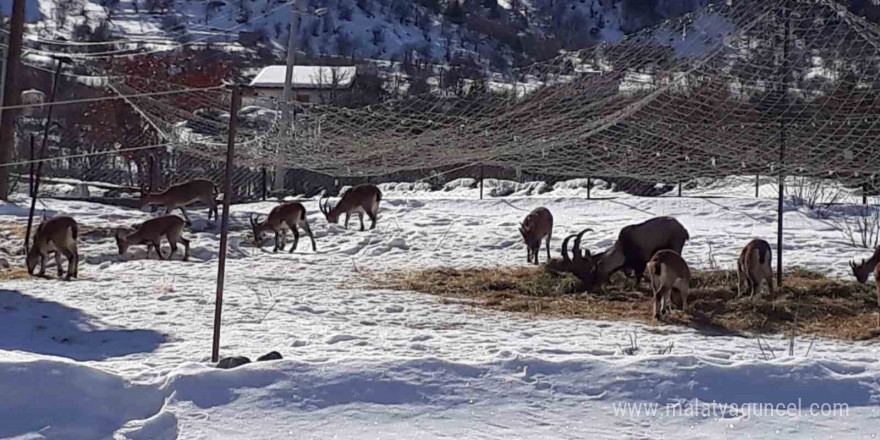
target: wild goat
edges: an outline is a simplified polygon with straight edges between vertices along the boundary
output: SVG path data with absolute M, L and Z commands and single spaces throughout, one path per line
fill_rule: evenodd
M 273 252 L 277 252 L 279 248 L 283 251 L 286 244 L 286 233 L 288 229 L 292 231 L 294 238 L 293 245 L 290 250 L 292 254 L 297 247 L 299 239 L 299 233 L 298 228 L 302 228 L 311 240 L 313 251 L 316 251 L 316 245 L 314 237 L 307 220 L 305 207 L 300 203 L 295 202 L 280 205 L 273 208 L 266 219 L 260 222 L 258 218 L 251 217 L 250 220 L 254 236 L 254 241 L 257 246 L 262 247 L 263 235 L 265 231 L 272 230 L 275 235 L 274 239 L 275 245 Z M 279 234 L 280 236 L 280 246 L 279 243 Z
M 527 262 L 531 263 L 538 264 L 538 255 L 542 239 L 546 239 L 546 243 L 547 260 L 551 261 L 550 252 L 550 242 L 552 237 L 553 217 L 549 210 L 543 207 L 539 207 L 529 213 L 519 227 L 519 231 L 527 246 Z
M 216 200 L 217 192 L 216 186 L 210 180 L 202 179 L 195 179 L 184 183 L 172 186 L 165 191 L 160 193 L 151 193 L 148 191 L 143 191 L 140 200 L 141 207 L 152 205 L 165 206 L 166 210 L 164 215 L 170 214 L 174 208 L 180 208 L 187 222 L 191 222 L 185 210 L 185 206 L 200 201 L 209 207 L 208 217 L 210 221 L 212 212 L 216 220 L 218 217 L 218 212 Z
M 680 293 L 682 304 L 682 310 L 688 311 L 687 299 L 691 275 L 687 264 L 677 252 L 670 250 L 662 250 L 653 255 L 646 267 L 648 272 L 654 299 L 654 319 L 660 319 L 661 314 L 665 313 L 671 301 L 671 294 L 673 289 Z
M 345 227 L 347 230 L 350 214 L 357 213 L 360 220 L 360 231 L 364 231 L 363 215 L 366 213 L 372 222 L 370 229 L 375 229 L 379 205 L 382 196 L 381 192 L 377 186 L 370 184 L 363 184 L 355 186 L 344 193 L 341 199 L 335 206 L 331 207 L 329 203 L 329 195 L 326 203 L 322 198 L 319 202 L 319 208 L 330 224 L 337 224 L 340 214 L 345 214 Z
M 579 233 L 567 236 L 563 241 L 561 251 L 562 259 L 551 259 L 548 263 L 548 268 L 551 272 L 560 273 L 571 273 L 583 281 L 591 276 L 590 270 L 591 266 L 588 260 L 589 251 L 581 251 L 580 245 L 583 234 L 594 231 L 591 229 L 585 229 Z M 568 248 L 569 240 L 575 238 L 570 258 Z
M 880 261 L 880 246 L 877 246 L 874 251 L 873 255 L 868 260 L 862 259 L 860 264 L 856 264 L 853 260 L 849 263 L 853 273 L 859 283 L 865 283 L 868 279 L 871 273 L 874 272 L 877 265 Z
M 581 235 L 592 230 L 585 230 L 578 234 L 572 253 L 572 258 L 568 258 L 566 246 L 563 246 L 563 261 L 554 265 L 561 270 L 566 268 L 581 280 L 585 288 L 589 290 L 601 285 L 614 273 L 621 270 L 634 272 L 635 286 L 639 285 L 647 264 L 651 257 L 659 250 L 672 250 L 680 254 L 689 236 L 688 232 L 676 219 L 669 217 L 656 217 L 640 224 L 626 226 L 620 232 L 617 240 L 612 247 L 601 253 L 592 256 L 588 249 L 581 252 L 580 247 Z
M 182 233 L 185 223 L 183 219 L 174 215 L 166 215 L 145 221 L 135 232 L 126 235 L 122 230 L 118 230 L 115 237 L 118 248 L 119 255 L 123 255 L 127 250 L 129 246 L 145 244 L 147 247 L 147 258 L 149 258 L 150 247 L 154 248 L 160 259 L 165 259 L 160 249 L 161 243 L 161 237 L 164 235 L 169 242 L 171 250 L 168 256 L 169 259 L 177 250 L 177 242 L 182 243 L 185 247 L 184 251 L 183 262 L 188 260 L 190 241 L 182 237 Z
M 58 277 L 62 278 L 63 273 L 61 258 L 62 253 L 68 260 L 68 268 L 65 280 L 69 280 L 72 277 L 78 277 L 78 264 L 79 258 L 77 246 L 78 226 L 73 218 L 65 216 L 59 216 L 43 221 L 36 230 L 32 245 L 26 256 L 26 263 L 29 275 L 33 275 L 36 265 L 40 264 L 39 276 L 43 276 L 49 252 L 54 251 Z
M 874 269 L 875 282 L 876 288 L 878 307 L 880 307 L 880 264 L 877 264 Z M 880 316 L 878 316 L 878 320 L 880 320 Z M 880 322 L 878 322 L 878 325 L 880 325 Z
M 743 295 L 743 285 L 746 284 L 746 291 L 751 296 L 758 292 L 759 296 L 763 280 L 767 283 L 770 296 L 775 296 L 773 285 L 773 270 L 771 264 L 772 259 L 770 246 L 767 241 L 760 239 L 754 239 L 745 246 L 742 251 L 737 262 L 738 290 L 738 296 Z

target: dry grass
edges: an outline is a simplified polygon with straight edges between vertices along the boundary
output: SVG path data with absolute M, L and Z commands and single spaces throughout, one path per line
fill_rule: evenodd
M 795 269 L 786 274 L 784 287 L 775 298 L 736 298 L 736 274 L 729 271 L 694 271 L 689 300 L 692 310 L 688 313 L 675 310 L 665 318 L 667 323 L 690 326 L 709 333 L 718 334 L 748 332 L 789 334 L 796 328 L 798 336 L 808 334 L 849 339 L 865 339 L 880 336 L 880 320 L 876 295 L 872 286 L 834 279 L 802 269 Z M 578 280 L 570 276 L 555 276 L 542 268 L 431 269 L 413 272 L 388 272 L 372 278 L 372 284 L 376 287 L 423 292 L 443 297 L 445 302 L 459 303 L 503 311 L 524 313 L 534 317 L 624 320 L 653 324 L 651 295 L 645 281 L 637 291 L 622 277 L 616 277 L 600 293 L 580 293 Z M 676 297 L 673 301 L 680 306 L 680 299 Z
M 18 222 L 0 222 L 0 231 L 3 231 L 4 235 L 10 236 L 14 237 L 23 241 L 26 231 L 26 223 Z
M 5 281 L 23 279 L 27 279 L 32 278 L 27 272 L 26 268 L 22 266 L 14 266 L 7 269 L 0 269 L 0 281 Z
M 97 239 L 114 237 L 118 228 L 116 227 L 95 227 L 78 224 L 80 237 L 87 237 L 93 239 Z M 0 230 L 7 235 L 23 241 L 27 230 L 27 224 L 24 220 L 23 222 L 0 222 Z M 42 219 L 37 217 L 34 222 L 31 233 L 33 234 Z

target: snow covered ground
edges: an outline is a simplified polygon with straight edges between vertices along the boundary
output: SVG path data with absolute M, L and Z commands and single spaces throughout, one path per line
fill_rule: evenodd
M 565 235 L 589 226 L 598 232 L 587 239 L 591 250 L 609 246 L 620 227 L 658 215 L 675 215 L 692 234 L 683 254 L 693 266 L 732 268 L 740 248 L 752 237 L 775 239 L 775 199 L 753 199 L 753 181 L 743 177 L 700 188 L 701 197 L 639 198 L 597 189 L 589 201 L 575 184 L 539 195 L 478 199 L 477 189 L 461 188 L 440 192 L 386 191 L 377 230 L 364 232 L 326 224 L 314 201 L 305 201 L 319 250 L 314 254 L 304 239 L 295 254 L 260 251 L 249 242 L 248 215 L 267 212 L 276 202 L 233 206 L 220 356 L 242 355 L 253 358 L 276 349 L 285 359 L 218 371 L 209 364 L 219 233 L 203 219 L 207 212 L 197 210 L 191 262 L 146 260 L 143 247 L 118 257 L 111 230 L 143 221 L 151 213 L 82 202 L 43 199 L 49 214 L 69 214 L 85 226 L 80 242 L 80 279 L 67 283 L 48 278 L 0 281 L 0 439 L 228 439 L 637 438 L 876 438 L 880 431 L 880 349 L 876 341 L 858 342 L 817 339 L 798 339 L 793 358 L 782 335 L 765 337 L 776 356 L 762 355 L 755 337 L 711 336 L 689 328 L 580 320 L 539 320 L 442 303 L 432 295 L 367 289 L 367 277 L 382 270 L 439 266 L 505 266 L 525 264 L 525 253 L 515 226 L 531 209 L 544 205 L 555 214 L 554 255 Z M 867 257 L 869 252 L 849 246 L 833 223 L 802 208 L 786 207 L 786 262 L 846 277 L 848 259 Z M 8 226 L 26 221 L 26 202 L 22 199 L 0 207 L 0 249 L 21 247 Z M 753 408 L 687 411 L 694 401 L 727 404 L 755 403 L 785 406 L 773 414 Z M 822 404 L 847 406 L 845 414 L 821 414 Z M 623 408 L 623 404 L 660 404 L 657 414 L 645 414 L 651 407 Z M 677 414 L 667 414 L 667 404 L 684 403 Z M 9 262 L 21 266 L 21 255 Z M 789 415 L 788 404 L 800 406 Z

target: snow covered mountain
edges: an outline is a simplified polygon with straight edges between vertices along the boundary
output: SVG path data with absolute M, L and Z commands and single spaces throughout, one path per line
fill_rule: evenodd
M 707 0 L 317 0 L 302 0 L 304 13 L 300 16 L 297 35 L 299 50 L 310 56 L 339 56 L 403 61 L 407 59 L 448 63 L 468 59 L 490 65 L 495 71 L 553 56 L 559 49 L 584 47 L 598 41 L 615 41 L 624 34 L 684 13 L 706 4 Z M 195 46 L 208 43 L 219 45 L 242 41 L 269 57 L 279 57 L 287 43 L 290 20 L 290 3 L 278 0 L 40 0 L 31 2 L 28 35 L 31 40 L 63 38 L 80 41 L 129 40 L 129 44 L 116 47 L 131 48 L 140 45 L 160 47 L 183 43 Z M 9 14 L 12 0 L 1 0 L 4 12 Z M 321 17 L 312 14 L 316 9 L 325 12 Z
M 711 0 L 300 0 L 303 13 L 298 20 L 297 43 L 299 50 L 310 57 L 339 56 L 352 58 L 447 63 L 474 61 L 496 72 L 555 56 L 559 49 L 577 49 L 602 41 L 615 41 L 625 34 L 689 12 L 708 4 Z M 292 2 L 283 0 L 34 0 L 28 2 L 28 37 L 33 48 L 53 51 L 64 50 L 63 46 L 41 45 L 38 39 L 89 41 L 123 41 L 113 46 L 94 46 L 92 52 L 108 53 L 143 48 L 160 50 L 186 46 L 198 48 L 210 45 L 216 48 L 241 51 L 242 44 L 266 61 L 281 61 L 288 39 Z M 874 21 L 880 18 L 880 7 L 864 0 L 844 0 L 849 9 Z M 4 14 L 10 13 L 12 0 L 0 0 Z M 83 52 L 83 46 L 65 50 Z M 317 9 L 325 13 L 320 16 L 313 14 Z

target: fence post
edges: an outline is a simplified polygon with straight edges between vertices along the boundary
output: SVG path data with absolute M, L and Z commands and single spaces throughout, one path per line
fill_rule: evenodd
M 52 122 L 52 117 L 54 105 L 49 104 L 47 111 L 45 125 L 41 142 L 41 150 L 39 156 L 40 161 L 37 166 L 33 184 L 33 190 L 31 204 L 29 214 L 25 240 L 25 254 L 27 254 L 29 247 L 29 241 L 33 224 L 33 219 L 38 192 L 39 181 L 43 166 L 42 158 L 45 154 L 47 141 Z M 58 80 L 64 63 L 64 59 L 56 59 L 57 65 L 54 75 L 52 88 L 50 94 L 49 103 L 54 102 L 58 86 Z M 33 135 L 31 135 L 32 152 L 33 150 Z
M 587 199 L 590 200 L 591 198 L 591 193 L 592 181 L 591 177 L 588 177 L 587 180 Z
M 863 183 L 862 186 L 862 201 L 863 205 L 867 205 L 867 184 Z
M 31 182 L 30 195 L 32 199 L 29 213 L 28 222 L 25 239 L 25 256 L 29 250 L 29 240 L 30 240 L 36 201 L 38 191 L 39 175 L 42 168 L 41 165 L 36 171 L 34 167 L 35 165 L 36 155 L 34 151 L 35 140 L 32 133 L 30 137 L 31 155 Z
M 223 293 L 225 277 L 225 264 L 227 252 L 227 247 L 230 205 L 232 200 L 232 187 L 231 183 L 233 167 L 235 139 L 238 122 L 237 114 L 241 104 L 241 91 L 240 86 L 233 86 L 228 135 L 228 143 L 225 174 L 224 191 L 224 206 L 221 225 L 221 238 L 219 252 L 218 273 L 216 287 L 215 309 L 213 333 L 212 362 L 217 362 L 219 357 L 219 348 Z
M 262 199 L 264 202 L 267 198 L 268 184 L 268 180 L 267 171 L 265 167 L 262 170 Z
M 483 198 L 483 191 L 484 185 L 483 187 L 484 175 L 484 169 L 482 164 L 480 164 L 479 169 L 479 182 L 480 196 L 480 200 L 484 199 Z
M 755 185 L 755 198 L 759 198 L 759 184 L 760 186 L 759 178 L 760 174 L 756 174 Z
M 32 197 L 34 196 L 35 168 L 36 163 L 35 162 L 35 139 L 32 133 L 30 136 L 30 162 L 29 183 L 29 190 L 28 194 Z

